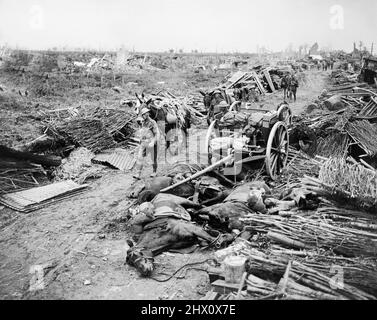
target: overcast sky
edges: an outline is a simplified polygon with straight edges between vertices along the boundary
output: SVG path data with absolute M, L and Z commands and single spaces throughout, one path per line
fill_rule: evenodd
M 122 46 L 139 51 L 165 51 L 171 48 L 189 51 L 193 49 L 210 52 L 255 52 L 258 45 L 265 46 L 274 51 L 283 50 L 291 43 L 297 48 L 300 44 L 307 43 L 311 45 L 317 41 L 320 46 L 330 46 L 335 49 L 352 50 L 353 41 L 363 41 L 369 49 L 373 41 L 377 44 L 377 0 L 371 0 L 251 0 L 60 0 L 0 0 L 0 43 L 34 49 L 47 49 L 55 46 L 86 47 L 106 49 L 113 49 Z

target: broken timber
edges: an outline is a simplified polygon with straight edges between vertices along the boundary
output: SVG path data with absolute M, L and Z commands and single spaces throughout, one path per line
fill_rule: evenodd
M 264 75 L 270 87 L 272 92 L 274 92 L 276 90 L 273 84 L 271 77 L 269 73 L 269 69 L 265 69 L 263 72 Z
M 49 166 L 59 166 L 61 163 L 61 158 L 56 156 L 51 156 L 39 155 L 28 152 L 19 151 L 5 146 L 0 146 L 0 156 L 5 157 L 23 160 L 28 160 L 33 163 Z
M 252 74 L 260 91 L 262 95 L 263 94 L 266 94 L 266 92 L 262 84 L 261 83 L 259 78 L 256 72 L 253 71 Z

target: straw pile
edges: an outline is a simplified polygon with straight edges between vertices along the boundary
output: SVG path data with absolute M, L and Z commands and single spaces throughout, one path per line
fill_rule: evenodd
M 358 121 L 348 123 L 347 130 L 348 134 L 352 137 L 354 141 L 358 143 L 366 153 L 367 155 L 372 156 L 377 156 L 377 125 L 373 124 L 366 120 Z
M 348 153 L 348 149 L 350 142 L 349 136 L 340 132 L 334 132 L 334 133 L 327 136 L 328 137 L 318 139 L 318 144 L 317 148 L 316 153 L 322 156 L 327 157 L 334 156 L 332 157 L 345 158 Z
M 377 209 L 377 171 L 365 168 L 365 167 L 359 164 L 351 164 L 346 162 L 346 160 L 337 158 L 331 158 L 322 165 L 320 172 L 318 181 L 312 178 L 306 177 L 303 182 L 315 189 L 322 189 L 323 194 L 338 196 L 351 200 L 350 203 L 373 212 L 377 212 L 376 207 Z

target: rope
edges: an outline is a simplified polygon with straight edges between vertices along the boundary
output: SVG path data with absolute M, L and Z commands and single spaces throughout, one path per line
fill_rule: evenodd
M 182 266 L 178 269 L 171 275 L 168 277 L 164 279 L 159 279 L 152 277 L 149 278 L 158 282 L 166 282 L 173 278 L 176 274 L 184 268 L 188 266 L 191 266 L 205 263 L 213 260 L 212 258 L 208 259 L 208 258 L 202 261 L 190 263 L 187 263 Z M 205 271 L 207 271 L 203 269 L 201 269 L 199 270 Z M 195 268 L 190 268 L 193 269 Z

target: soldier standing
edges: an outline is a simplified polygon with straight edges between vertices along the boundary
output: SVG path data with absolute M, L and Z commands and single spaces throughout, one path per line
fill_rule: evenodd
M 143 108 L 141 111 L 141 116 L 136 119 L 140 127 L 138 133 L 140 140 L 140 144 L 137 156 L 136 165 L 136 174 L 132 175 L 136 179 L 140 179 L 141 174 L 144 164 L 147 153 L 150 153 L 153 163 L 153 172 L 150 177 L 156 176 L 157 166 L 157 156 L 159 136 L 160 136 L 158 127 L 156 121 L 150 118 L 149 113 L 149 109 Z
M 299 86 L 298 80 L 296 76 L 293 74 L 292 73 L 290 80 L 290 85 L 289 83 L 291 93 L 293 94 L 294 101 L 296 101 L 296 97 L 297 89 Z

